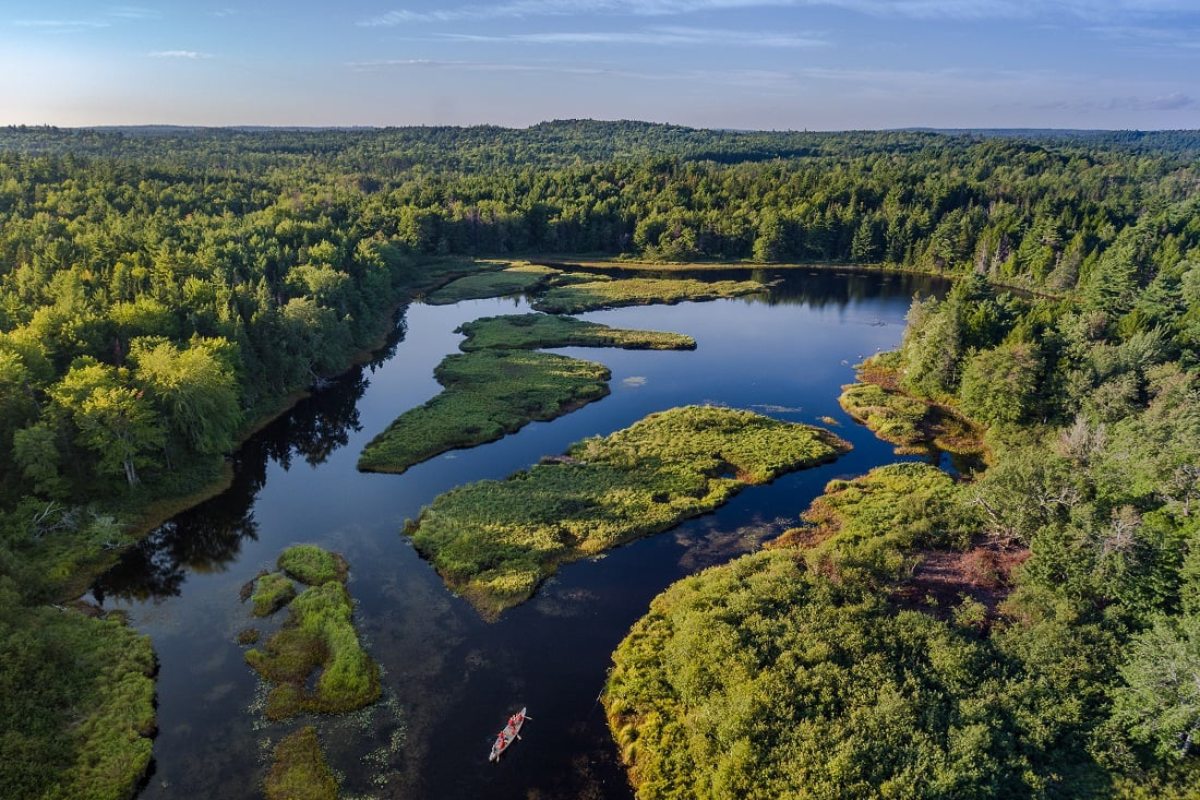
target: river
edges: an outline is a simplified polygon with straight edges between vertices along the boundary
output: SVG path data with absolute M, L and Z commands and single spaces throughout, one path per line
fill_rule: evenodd
M 768 270 L 764 277 L 781 279 L 765 297 L 606 310 L 580 316 L 609 325 L 685 332 L 699 345 L 689 353 L 566 347 L 558 352 L 607 364 L 613 372 L 612 395 L 552 422 L 535 423 L 495 443 L 439 456 L 400 475 L 359 474 L 354 465 L 361 448 L 399 414 L 439 392 L 431 371 L 461 341 L 454 328 L 480 316 L 529 311 L 526 299 L 506 298 L 437 306 L 414 303 L 404 310 L 388 348 L 299 405 L 248 441 L 234 458 L 236 477 L 229 491 L 165 523 L 95 584 L 92 596 L 106 608 L 123 610 L 137 629 L 151 636 L 160 664 L 155 762 L 140 798 L 258 798 L 273 743 L 306 720 L 269 725 L 260 713 L 264 693 L 235 639 L 239 629 L 257 625 L 267 634 L 279 620 L 261 624 L 239 600 L 239 589 L 291 543 L 314 542 L 347 556 L 359 630 L 383 671 L 384 699 L 356 714 L 315 719 L 331 764 L 343 779 L 343 797 L 414 798 L 631 798 L 597 700 L 615 646 L 657 593 L 681 577 L 744 553 L 790 526 L 827 481 L 897 460 L 891 448 L 843 414 L 835 400 L 861 357 L 898 345 L 912 294 L 942 294 L 945 284 L 917 276 Z M 785 476 L 768 486 L 750 487 L 716 512 L 588 561 L 566 566 L 529 601 L 489 624 L 449 591 L 399 530 L 439 493 L 467 481 L 503 477 L 582 438 L 623 428 L 651 412 L 689 403 L 719 403 L 816 425 L 827 414 L 855 449 L 834 463 Z M 509 712 L 526 704 L 532 719 L 501 765 L 486 763 L 489 744 Z M 730 276 L 700 273 L 706 281 Z

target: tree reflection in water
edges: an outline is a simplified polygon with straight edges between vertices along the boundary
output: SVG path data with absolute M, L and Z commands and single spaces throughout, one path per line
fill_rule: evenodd
M 360 430 L 358 403 L 369 383 L 364 370 L 384 361 L 395 346 L 395 335 L 387 348 L 366 365 L 357 367 L 307 398 L 247 441 L 233 458 L 234 480 L 228 491 L 174 517 L 125 553 L 117 564 L 93 583 L 92 593 L 100 604 L 107 598 L 138 601 L 159 600 L 178 595 L 189 570 L 204 573 L 217 571 L 237 557 L 244 540 L 258 537 L 253 511 L 254 500 L 266 481 L 268 467 L 273 461 L 288 470 L 297 455 L 312 467 L 323 463 L 333 452 L 347 444 L 350 432 Z

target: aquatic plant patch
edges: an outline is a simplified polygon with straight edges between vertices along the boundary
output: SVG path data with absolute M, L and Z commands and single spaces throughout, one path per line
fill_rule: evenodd
M 318 546 L 309 544 L 302 544 L 289 547 L 282 552 L 277 561 L 277 566 L 290 577 L 311 586 L 318 586 L 333 580 L 345 582 L 348 574 L 348 566 L 344 558 L 339 554 L 330 552 Z
M 831 460 L 850 446 L 827 431 L 728 408 L 689 406 L 653 414 L 625 430 L 576 443 L 564 454 L 501 481 L 489 480 L 459 487 L 439 496 L 407 529 L 420 553 L 428 557 L 449 585 L 464 595 L 484 615 L 491 616 L 528 598 L 559 564 L 595 554 L 633 539 L 670 528 L 681 521 L 716 508 L 748 485 L 767 482 L 786 472 Z
M 289 618 L 282 628 L 270 637 L 263 646 L 246 652 L 246 661 L 273 686 L 267 698 L 266 716 L 277 721 L 301 713 L 340 713 L 361 708 L 375 701 L 380 696 L 379 667 L 362 647 L 352 622 L 353 605 L 344 584 L 345 574 L 340 557 L 310 545 L 303 550 L 308 562 L 322 562 L 333 569 L 334 577 L 322 584 L 309 586 L 289 603 Z M 310 690 L 309 679 L 318 668 L 320 672 Z M 314 549 L 331 558 L 325 559 L 313 552 Z
M 264 783 L 264 792 L 267 800 L 337 800 L 338 788 L 335 776 L 326 761 L 322 752 L 315 727 L 306 726 L 280 740 L 274 751 L 272 764 Z
M 252 602 L 254 615 L 261 617 L 269 616 L 292 600 L 296 595 L 295 587 L 291 580 L 284 574 L 276 572 L 262 575 L 255 580 L 253 593 L 250 598 Z

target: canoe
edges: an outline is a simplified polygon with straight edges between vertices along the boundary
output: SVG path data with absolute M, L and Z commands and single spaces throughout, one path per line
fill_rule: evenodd
M 489 757 L 489 762 L 497 762 L 510 745 L 517 739 L 526 719 L 526 707 L 522 709 L 511 717 L 508 723 L 497 737 L 493 744 Z

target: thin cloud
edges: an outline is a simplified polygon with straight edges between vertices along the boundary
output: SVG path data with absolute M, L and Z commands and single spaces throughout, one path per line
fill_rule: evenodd
M 13 20 L 12 25 L 19 27 L 38 29 L 56 32 L 76 31 L 111 27 L 109 22 L 89 20 L 35 19 Z
M 159 51 L 152 51 L 147 54 L 148 57 L 155 58 L 196 60 L 212 58 L 211 54 L 190 50 L 161 50 Z
M 658 46 L 686 46 L 701 45 L 748 46 L 778 48 L 808 48 L 828 46 L 829 42 L 814 34 L 794 34 L 754 31 L 738 31 L 715 29 L 680 27 L 658 27 L 637 31 L 594 31 L 523 33 L 502 35 L 438 34 L 438 39 L 466 42 L 511 42 L 533 44 L 635 44 Z
M 108 10 L 108 16 L 124 19 L 135 20 L 140 20 L 161 19 L 163 15 L 161 11 L 156 9 L 138 6 L 123 5 L 113 7 Z
M 1036 107 L 1043 110 L 1057 110 L 1081 112 L 1118 111 L 1148 112 L 1153 111 L 1178 111 L 1196 108 L 1198 104 L 1196 99 L 1186 94 L 1177 92 L 1165 95 L 1145 97 L 1132 96 L 1116 97 L 1100 100 L 1069 101 L 1065 100 L 1042 104 Z
M 1093 20 L 1135 19 L 1195 11 L 1194 0 L 511 0 L 494 4 L 471 4 L 427 10 L 396 9 L 358 22 L 363 27 L 389 27 L 415 23 L 597 14 L 615 14 L 637 16 L 668 16 L 702 12 L 756 8 L 830 7 L 882 17 L 900 16 L 922 19 L 954 18 L 958 19 L 1035 18 L 1063 15 Z

